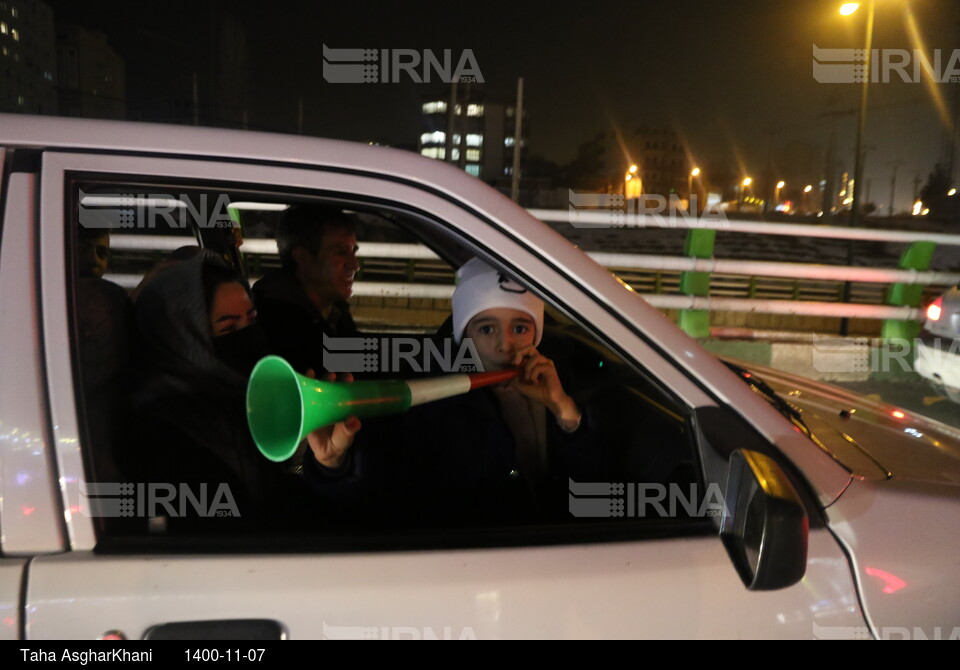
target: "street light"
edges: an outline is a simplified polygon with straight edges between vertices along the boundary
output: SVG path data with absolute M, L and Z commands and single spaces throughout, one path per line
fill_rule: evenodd
M 752 179 L 749 177 L 745 177 L 742 182 L 740 192 L 740 204 L 738 209 L 742 209 L 746 188 L 752 183 Z
M 803 208 L 804 214 L 809 213 L 808 206 L 808 195 L 812 190 L 812 185 L 807 184 L 803 190 Z
M 874 0 L 867 0 L 867 13 L 865 40 L 865 60 L 863 65 L 861 95 L 856 139 L 854 177 L 852 190 L 850 226 L 855 227 L 858 222 L 858 212 L 860 204 L 863 179 L 863 151 L 862 147 L 866 116 L 869 85 L 871 76 L 870 69 L 875 6 Z M 860 3 L 847 3 L 840 7 L 841 15 L 851 15 L 859 9 Z M 852 258 L 848 259 L 852 265 Z M 850 252 L 852 257 L 852 246 Z
M 630 190 L 636 190 L 638 199 L 640 196 L 640 185 L 635 189 L 629 189 L 628 186 L 632 180 L 637 179 L 635 183 L 640 184 L 639 176 L 637 176 L 638 168 L 637 164 L 631 164 L 625 174 L 624 179 L 624 198 L 625 204 L 630 198 Z
M 781 189 L 785 186 L 785 182 L 782 180 L 776 184 L 775 208 L 780 206 L 780 195 Z
M 694 167 L 691 171 L 688 176 L 688 211 L 692 211 L 692 198 L 693 188 L 692 184 L 693 182 L 693 178 L 699 176 L 701 171 L 699 167 Z

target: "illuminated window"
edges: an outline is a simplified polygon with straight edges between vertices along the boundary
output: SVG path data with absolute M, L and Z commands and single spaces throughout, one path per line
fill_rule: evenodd
M 421 155 L 430 158 L 443 160 L 445 156 L 445 149 L 441 147 L 428 147 L 421 150 Z
M 460 150 L 457 148 L 452 148 L 451 152 L 451 156 L 453 161 L 458 161 L 460 157 Z
M 482 146 L 483 138 L 482 134 L 467 134 L 466 141 L 467 139 L 467 146 L 472 146 L 477 147 Z
M 510 136 L 512 137 L 506 137 L 504 140 L 504 146 L 506 147 L 510 147 L 514 146 L 514 137 Z
M 420 139 L 422 145 L 433 144 L 443 144 L 445 141 L 445 133 L 442 131 L 436 131 L 431 133 L 423 133 Z
M 480 166 L 476 164 L 468 164 L 466 167 L 466 172 L 471 175 L 475 177 L 480 177 Z
M 12 17 L 17 18 L 18 16 L 18 11 L 16 7 L 12 7 L 11 9 L 11 13 Z
M 424 114 L 445 113 L 447 110 L 447 103 L 444 101 L 433 101 L 423 104 L 422 110 Z
M 44 79 L 48 81 L 53 81 L 53 77 L 52 73 L 48 71 L 44 71 Z
M 0 22 L 0 34 L 4 34 L 4 35 L 8 34 L 8 27 L 6 23 L 4 22 Z
M 24 105 L 25 100 L 23 95 L 18 95 L 17 99 L 18 105 Z
M 483 116 L 484 112 L 484 106 L 481 104 L 469 104 L 467 110 L 467 116 Z
M 466 152 L 466 159 L 469 161 L 480 161 L 480 149 L 468 149 Z
M 14 41 L 19 41 L 19 32 L 17 29 L 13 28 L 12 30 L 11 28 L 11 36 Z

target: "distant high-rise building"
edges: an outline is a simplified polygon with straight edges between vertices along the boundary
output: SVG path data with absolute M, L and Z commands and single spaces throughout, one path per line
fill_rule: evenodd
M 57 114 L 55 33 L 53 12 L 49 6 L 39 0 L 0 0 L 0 111 L 39 114 Z
M 79 25 L 57 25 L 56 48 L 59 80 L 58 93 L 60 115 L 90 118 L 126 119 L 125 68 L 124 62 L 111 47 L 103 33 L 90 31 Z
M 686 199 L 691 167 L 686 152 L 677 133 L 671 128 L 651 128 L 643 126 L 627 137 L 627 145 L 642 181 L 643 193 L 667 196 L 674 194 Z
M 515 122 L 515 109 L 513 105 L 506 105 L 485 100 L 483 96 L 469 91 L 459 96 L 452 115 L 449 100 L 434 98 L 422 103 L 422 131 L 418 146 L 422 155 L 458 165 L 468 173 L 491 184 L 512 176 L 513 154 L 516 144 L 514 136 Z M 527 136 L 524 128 L 522 135 Z M 447 136 L 452 125 L 452 132 Z

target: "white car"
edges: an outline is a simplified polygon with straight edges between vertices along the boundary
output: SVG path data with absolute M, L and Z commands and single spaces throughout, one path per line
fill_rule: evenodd
M 453 167 L 408 152 L 328 140 L 196 128 L 0 115 L 0 154 L 3 166 L 0 235 L 0 637 L 12 639 L 179 638 L 209 639 L 426 638 L 957 638 L 960 632 L 960 436 L 954 429 L 828 387 L 721 362 L 576 247 L 493 189 Z M 84 327 L 82 229 L 101 226 L 113 235 L 108 281 L 132 289 L 144 272 L 195 235 L 202 244 L 216 246 L 225 205 L 260 203 L 240 216 L 248 238 L 270 227 L 274 210 L 295 202 L 334 202 L 433 251 L 447 272 L 477 254 L 542 297 L 582 372 L 594 376 L 590 394 L 620 468 L 610 482 L 569 482 L 569 519 L 444 528 L 290 526 L 200 536 L 181 533 L 127 488 L 118 454 L 136 454 L 137 441 L 110 431 L 125 410 L 124 399 L 97 384 L 113 366 L 123 366 L 123 336 L 91 341 Z M 354 292 L 404 297 L 406 281 L 375 285 L 376 267 L 369 266 Z M 424 332 L 425 294 L 391 315 Z M 377 299 L 357 300 L 357 314 L 383 325 Z M 649 475 L 656 459 L 676 463 L 671 480 Z M 255 276 L 271 255 L 246 256 L 248 273 Z
M 960 287 L 954 287 L 939 297 L 927 307 L 924 321 L 920 336 L 916 343 L 915 368 L 918 374 L 928 380 L 936 389 L 945 394 L 950 400 L 960 403 Z

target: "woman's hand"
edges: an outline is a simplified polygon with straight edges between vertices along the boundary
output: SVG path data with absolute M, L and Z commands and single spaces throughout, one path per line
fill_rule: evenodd
M 355 436 L 362 426 L 360 420 L 352 416 L 341 422 L 328 426 L 323 427 L 309 433 L 306 438 L 309 446 L 316 460 L 325 467 L 335 469 L 342 467 Z M 352 373 L 346 373 L 341 376 L 340 381 L 352 383 L 354 379 Z M 307 370 L 307 376 L 313 379 L 317 378 L 313 370 Z M 336 381 L 336 375 L 332 373 L 327 375 L 327 381 Z

